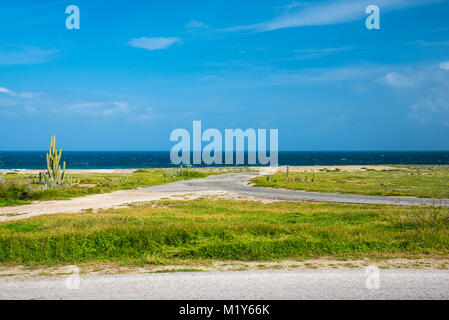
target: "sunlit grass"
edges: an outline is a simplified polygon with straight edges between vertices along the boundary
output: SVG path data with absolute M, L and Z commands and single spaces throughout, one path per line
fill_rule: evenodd
M 286 172 L 279 172 L 272 176 L 257 177 L 251 181 L 257 186 L 262 187 L 284 188 L 286 189 L 336 193 L 393 196 L 410 196 L 426 198 L 444 198 L 449 191 L 449 170 L 412 170 L 410 171 L 366 171 L 344 172 L 327 172 L 305 173 L 294 172 L 290 171 L 288 181 L 286 178 Z
M 43 190 L 42 185 L 32 183 L 38 179 L 37 175 L 25 174 L 8 174 L 2 175 L 3 181 L 0 185 L 0 207 L 5 206 L 9 206 L 29 203 L 36 200 L 63 200 L 86 195 L 107 193 L 119 190 L 127 190 L 141 187 L 159 185 L 184 180 L 199 178 L 203 178 L 214 173 L 205 171 L 197 171 L 193 170 L 185 171 L 183 176 L 173 177 L 164 177 L 163 170 L 152 169 L 147 171 L 141 170 L 128 174 L 100 174 L 96 173 L 80 174 L 73 174 L 72 177 L 80 182 L 77 185 L 54 189 Z
M 0 224 L 0 262 L 24 264 L 65 264 L 99 262 L 113 262 L 133 264 L 166 264 L 178 260 L 238 260 L 245 261 L 327 257 L 334 256 L 351 258 L 414 257 L 449 257 L 449 228 L 447 220 L 443 219 L 437 224 L 424 221 L 417 224 L 411 217 L 422 208 L 367 205 L 283 202 L 264 204 L 259 202 L 200 199 L 192 201 L 168 201 L 155 202 L 133 208 L 113 209 L 93 213 L 47 216 Z M 448 209 L 440 209 L 443 216 L 449 215 Z

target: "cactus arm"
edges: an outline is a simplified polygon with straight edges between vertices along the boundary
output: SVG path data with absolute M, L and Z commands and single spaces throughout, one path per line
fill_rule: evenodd
M 49 154 L 46 154 L 47 166 L 47 170 L 49 175 L 51 175 L 51 165 L 50 158 Z

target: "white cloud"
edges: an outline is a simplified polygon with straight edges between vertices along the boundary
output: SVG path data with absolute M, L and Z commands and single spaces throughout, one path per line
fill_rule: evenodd
M 414 89 L 395 92 L 403 95 L 403 100 L 410 104 L 408 115 L 410 119 L 420 125 L 443 126 L 449 122 L 449 73 L 433 64 L 425 66 L 401 68 L 400 73 L 390 73 L 381 80 L 393 88 L 412 88 Z
M 194 20 L 190 22 L 184 26 L 188 29 L 204 29 L 209 27 L 208 25 L 202 22 L 197 20 Z
M 446 62 L 443 62 L 440 64 L 440 68 L 443 70 L 449 70 L 449 61 L 444 61 Z
M 111 108 L 104 110 L 103 114 L 106 115 L 125 114 L 130 112 L 131 108 L 127 102 L 113 102 Z
M 49 50 L 45 50 L 37 47 L 29 46 L 21 46 L 11 49 L 13 50 L 0 50 L 0 65 L 14 65 L 33 64 L 37 64 L 44 63 L 50 60 L 52 56 L 53 56 L 60 51 L 55 49 Z
M 41 94 L 38 93 L 31 93 L 27 92 L 17 93 L 8 89 L 4 87 L 0 87 L 0 93 L 6 94 L 12 97 L 23 98 L 29 99 L 37 96 Z
M 0 87 L 0 93 L 12 94 L 10 93 L 12 93 L 9 89 L 2 87 Z
M 407 79 L 398 73 L 392 72 L 386 75 L 383 80 L 384 80 L 386 84 L 392 87 L 402 88 L 415 86 L 414 85 L 414 83 L 411 79 Z
M 0 106 L 3 109 L 8 109 L 8 111 L 2 111 L 3 114 L 7 114 L 11 116 L 19 113 L 24 112 L 31 115 L 37 113 L 38 109 L 33 105 L 40 105 L 48 103 L 48 99 L 46 99 L 45 95 L 40 93 L 31 93 L 27 92 L 17 93 L 5 87 L 0 87 Z
M 297 6 L 301 8 L 279 16 L 271 20 L 256 24 L 239 26 L 230 28 L 223 30 L 229 32 L 249 30 L 259 32 L 296 27 L 330 25 L 354 21 L 366 16 L 365 11 L 367 6 L 373 4 L 371 0 L 341 0 L 337 1 L 321 1 L 305 6 Z M 393 10 L 400 9 L 412 6 L 424 5 L 443 1 L 441 0 L 376 0 L 375 4 L 380 7 L 381 11 Z
M 152 51 L 165 49 L 178 42 L 182 40 L 181 39 L 172 37 L 156 37 L 152 38 L 142 37 L 141 38 L 137 38 L 131 39 L 127 44 L 133 47 L 144 49 Z

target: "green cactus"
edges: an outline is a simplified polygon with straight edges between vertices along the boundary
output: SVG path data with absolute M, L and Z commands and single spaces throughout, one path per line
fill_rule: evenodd
M 50 144 L 49 151 L 46 155 L 47 171 L 39 174 L 39 182 L 49 189 L 53 189 L 64 184 L 68 177 L 66 170 L 66 164 L 64 161 L 61 169 L 60 162 L 62 154 L 62 150 L 59 151 L 59 155 L 56 149 L 56 143 L 55 136 L 52 136 Z M 72 179 L 69 179 L 69 185 L 73 182 Z
M 62 184 L 64 180 L 66 173 L 66 162 L 63 163 L 63 167 L 62 171 L 60 165 L 60 161 L 62 154 L 62 150 L 60 150 L 58 155 L 55 143 L 55 136 L 52 136 L 49 151 L 46 156 L 47 162 L 47 174 L 54 180 L 56 184 Z
M 172 178 L 184 176 L 189 174 L 189 172 L 188 170 L 184 170 L 183 166 L 181 165 L 179 169 L 168 169 L 163 171 L 163 177 L 166 178 Z

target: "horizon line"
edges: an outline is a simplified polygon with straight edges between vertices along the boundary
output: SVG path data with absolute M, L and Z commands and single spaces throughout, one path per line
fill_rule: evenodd
M 449 152 L 449 150 L 392 150 L 394 149 L 388 150 L 380 150 L 382 149 L 374 150 L 359 150 L 344 149 L 340 150 L 278 150 L 278 152 Z M 162 152 L 166 152 L 170 153 L 172 150 L 66 150 L 62 149 L 63 152 Z M 48 150 L 0 150 L 0 153 L 5 152 L 48 152 Z M 257 151 L 250 151 L 247 150 L 243 151 L 232 151 L 235 152 L 259 152 Z M 202 152 L 204 151 L 190 151 L 190 153 Z M 222 153 L 227 152 L 223 150 Z

